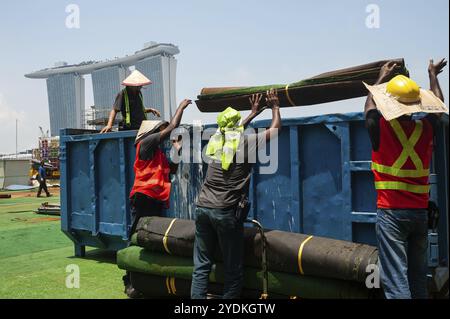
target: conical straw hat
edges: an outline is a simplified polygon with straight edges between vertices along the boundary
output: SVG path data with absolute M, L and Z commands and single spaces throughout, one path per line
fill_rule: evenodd
M 140 141 L 143 138 L 154 132 L 162 125 L 167 125 L 168 123 L 169 122 L 158 120 L 146 120 L 142 121 L 141 125 L 136 137 L 135 142 L 136 143 Z
M 363 82 L 366 87 L 372 94 L 378 110 L 379 110 L 383 117 L 388 121 L 395 119 L 406 114 L 419 113 L 449 113 L 448 109 L 444 103 L 440 99 L 436 97 L 432 91 L 428 90 L 420 89 L 420 100 L 416 102 L 406 103 L 401 102 L 387 93 L 386 87 L 387 83 L 372 86 Z
M 145 76 L 140 72 L 138 70 L 134 70 L 122 83 L 122 85 L 127 86 L 143 86 L 147 85 L 152 84 L 152 81 Z

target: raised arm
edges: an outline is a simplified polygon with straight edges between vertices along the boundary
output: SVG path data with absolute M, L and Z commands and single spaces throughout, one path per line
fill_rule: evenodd
M 272 109 L 272 122 L 270 128 L 265 131 L 266 136 L 266 140 L 269 140 L 274 137 L 278 135 L 278 131 L 281 127 L 281 121 L 280 110 L 279 112 L 280 105 L 276 90 L 275 91 L 273 88 L 266 92 L 267 95 L 266 100 L 267 106 Z
M 188 105 L 192 104 L 192 101 L 188 99 L 184 99 L 180 104 L 175 114 L 171 120 L 169 124 L 165 129 L 161 131 L 160 139 L 161 141 L 168 137 L 170 137 L 171 132 L 177 127 L 179 126 L 184 110 L 186 109 Z
M 262 94 L 258 93 L 259 94 L 253 94 L 249 99 L 251 107 L 251 111 L 247 118 L 243 121 L 242 125 L 243 125 L 245 129 L 251 121 L 258 115 L 267 108 L 266 106 L 262 107 L 260 107 L 260 102 L 262 98 Z
M 437 77 L 443 70 L 443 69 L 447 64 L 447 60 L 446 62 L 444 58 L 436 64 L 435 65 L 433 59 L 431 59 L 429 65 L 428 69 L 430 84 L 430 89 L 440 100 L 444 102 L 444 97 Z
M 394 61 L 390 61 L 383 65 L 380 71 L 379 76 L 375 84 L 376 85 L 383 83 L 390 79 L 397 65 Z M 366 118 L 369 111 L 378 109 L 377 108 L 372 95 L 369 91 L 369 93 L 366 100 L 364 111 Z
M 159 117 L 161 116 L 160 112 L 156 109 L 152 108 L 145 108 L 145 113 L 152 113 L 154 116 Z
M 369 91 L 369 93 L 366 100 L 364 112 L 365 114 L 365 123 L 368 130 L 373 150 L 378 150 L 379 146 L 379 137 L 380 133 L 379 122 L 381 115 L 378 111 L 374 100 L 372 95 Z M 379 76 L 375 84 L 377 85 L 385 82 L 391 78 L 393 73 L 396 66 L 396 62 L 391 61 L 382 66 L 380 71 Z

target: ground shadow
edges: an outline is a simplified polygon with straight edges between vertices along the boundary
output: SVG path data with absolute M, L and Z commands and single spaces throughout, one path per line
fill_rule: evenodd
M 99 263 L 103 263 L 116 264 L 116 251 L 113 251 L 101 249 L 96 249 L 87 251 L 86 252 L 84 257 L 80 257 L 72 256 L 68 258 L 80 258 L 88 260 L 96 261 Z

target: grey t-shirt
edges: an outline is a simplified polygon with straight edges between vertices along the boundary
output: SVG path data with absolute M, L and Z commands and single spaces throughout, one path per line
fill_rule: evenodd
M 209 208 L 227 208 L 236 205 L 240 200 L 243 194 L 248 194 L 252 166 L 256 161 L 256 157 L 257 149 L 265 146 L 265 132 L 246 135 L 241 140 L 233 162 L 230 166 L 228 170 L 223 170 L 220 161 L 212 161 L 208 166 L 206 177 L 197 201 L 197 206 Z

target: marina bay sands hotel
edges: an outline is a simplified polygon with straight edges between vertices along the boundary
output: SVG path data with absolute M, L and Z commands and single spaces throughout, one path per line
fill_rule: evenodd
M 37 79 L 46 79 L 47 87 L 51 136 L 58 136 L 61 128 L 82 128 L 86 127 L 85 92 L 85 75 L 91 74 L 94 100 L 93 115 L 90 122 L 100 125 L 108 116 L 118 92 L 122 89 L 121 82 L 131 73 L 130 67 L 134 67 L 152 80 L 153 84 L 142 90 L 145 106 L 158 109 L 165 120 L 169 120 L 176 107 L 176 94 L 175 90 L 176 80 L 176 60 L 173 56 L 179 53 L 178 47 L 168 44 L 151 42 L 144 45 L 143 49 L 125 57 L 99 62 L 94 61 L 84 62 L 74 65 L 69 65 L 64 62 L 60 62 L 54 67 L 24 75 L 28 78 Z

